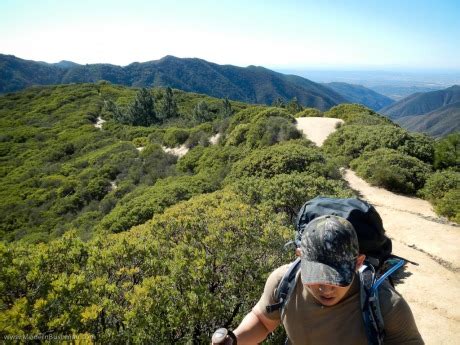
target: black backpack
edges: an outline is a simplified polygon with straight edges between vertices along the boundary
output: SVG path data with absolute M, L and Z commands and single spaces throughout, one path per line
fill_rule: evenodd
M 385 231 L 380 216 L 372 205 L 360 199 L 354 198 L 341 199 L 339 198 L 317 197 L 305 203 L 299 211 L 296 222 L 296 246 L 299 247 L 302 233 L 309 222 L 318 217 L 326 215 L 335 215 L 347 219 L 354 227 L 358 237 L 361 254 L 365 254 L 368 259 L 372 262 L 374 267 L 379 267 L 391 256 L 392 246 L 391 240 L 385 235 Z
M 301 236 L 306 226 L 311 220 L 324 215 L 335 215 L 347 219 L 354 227 L 357 233 L 361 253 L 366 255 L 366 261 L 359 271 L 360 283 L 360 295 L 362 314 L 369 344 L 383 344 L 384 332 L 383 318 L 380 311 L 380 305 L 378 299 L 378 287 L 393 273 L 405 264 L 405 259 L 391 254 L 392 248 L 392 242 L 385 234 L 381 218 L 373 206 L 363 200 L 355 198 L 341 199 L 337 198 L 317 197 L 305 203 L 300 210 L 296 222 L 296 237 L 294 242 L 297 248 L 300 247 Z M 296 277 L 300 267 L 300 258 L 297 258 L 291 265 L 281 280 L 275 294 L 276 303 L 266 307 L 268 313 L 281 309 L 282 315 L 296 284 Z

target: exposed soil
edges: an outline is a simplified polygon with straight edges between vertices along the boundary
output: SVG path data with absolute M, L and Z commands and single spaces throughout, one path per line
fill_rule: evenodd
M 187 153 L 189 149 L 184 145 L 181 145 L 181 146 L 173 148 L 170 148 L 163 146 L 162 147 L 165 152 L 178 156 L 179 158 L 183 156 Z
M 381 217 L 385 228 L 393 243 L 393 253 L 418 263 L 418 266 L 408 263 L 403 272 L 399 273 L 396 287 L 410 305 L 418 327 L 426 344 L 458 344 L 460 337 L 460 227 L 437 216 L 429 203 L 423 200 L 395 194 L 384 189 L 371 186 L 350 170 L 345 170 L 343 174 L 344 178 L 360 197 L 368 201 L 375 206 Z M 298 121 L 300 129 L 308 127 L 304 132 L 313 142 L 315 138 L 308 133 L 319 133 L 327 137 L 333 130 L 328 119 L 317 118 L 314 122 L 305 123 Z M 316 143 L 321 145 L 322 141 Z
M 336 127 L 339 123 L 343 123 L 343 120 L 334 118 L 314 117 L 303 117 L 301 118 L 297 118 L 297 128 L 305 134 L 309 140 L 313 141 L 317 146 L 321 146 L 331 132 L 335 131 Z
M 107 120 L 103 120 L 100 116 L 99 118 L 98 116 L 97 121 L 94 125 L 94 127 L 98 128 L 102 130 L 102 127 L 103 125 L 106 121 Z

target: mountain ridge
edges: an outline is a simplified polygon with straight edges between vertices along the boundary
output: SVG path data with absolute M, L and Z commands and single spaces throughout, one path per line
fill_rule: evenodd
M 158 60 L 154 60 L 141 63 L 136 61 L 124 67 L 108 64 L 93 64 L 79 65 L 65 60 L 55 64 L 49 64 L 28 60 L 24 60 L 11 55 L 0 55 L 0 93 L 16 91 L 32 85 L 46 85 L 50 84 L 96 82 L 100 80 L 106 80 L 112 83 L 135 87 L 164 87 L 168 86 L 190 92 L 204 93 L 214 97 L 227 98 L 251 103 L 272 104 L 276 99 L 280 98 L 286 101 L 296 98 L 301 105 L 326 110 L 340 103 L 350 102 L 334 91 L 304 78 L 295 76 L 289 76 L 258 66 L 241 67 L 230 65 L 221 65 L 196 58 L 179 58 L 169 55 Z
M 448 88 L 425 93 L 416 93 L 405 98 L 387 107 L 383 108 L 380 112 L 408 130 L 423 132 L 435 137 L 441 137 L 460 130 L 460 85 L 455 85 Z
M 402 117 L 394 120 L 397 123 L 403 127 L 412 131 L 423 132 L 435 137 L 443 137 L 455 131 L 460 131 L 460 102 L 455 102 L 442 107 L 423 115 L 415 115 Z
M 381 109 L 381 113 L 393 119 L 406 116 L 418 115 L 422 115 L 437 109 L 446 105 L 460 101 L 460 85 L 454 85 L 445 89 L 422 93 L 415 93 L 391 105 Z

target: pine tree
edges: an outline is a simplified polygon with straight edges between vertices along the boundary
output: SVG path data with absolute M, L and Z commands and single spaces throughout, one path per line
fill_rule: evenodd
M 285 108 L 286 106 L 285 102 L 284 101 L 281 97 L 278 97 L 272 104 L 273 106 L 281 108 Z
M 117 106 L 113 100 L 107 100 L 104 102 L 105 110 L 112 114 L 113 119 L 117 122 L 121 123 L 122 124 L 130 124 L 134 123 L 132 118 L 131 113 L 128 109 Z
M 299 102 L 298 101 L 297 97 L 293 97 L 289 103 L 288 102 L 287 109 L 290 113 L 295 114 L 303 110 L 303 109 Z
M 213 115 L 205 101 L 200 101 L 195 107 L 193 111 L 193 118 L 198 122 L 204 122 L 212 120 L 212 115 Z
M 139 126 L 149 126 L 159 122 L 156 114 L 154 100 L 153 96 L 151 92 L 145 88 L 142 88 L 137 94 L 134 101 L 129 108 L 129 112 L 132 118 L 132 124 Z
M 225 98 L 223 101 L 221 112 L 221 113 L 224 118 L 227 117 L 231 116 L 233 114 L 233 110 L 231 104 L 228 99 L 229 98 Z
M 163 121 L 170 118 L 177 117 L 178 115 L 178 108 L 171 88 L 167 87 L 163 96 L 163 98 L 160 104 L 159 112 L 158 117 L 160 117 Z

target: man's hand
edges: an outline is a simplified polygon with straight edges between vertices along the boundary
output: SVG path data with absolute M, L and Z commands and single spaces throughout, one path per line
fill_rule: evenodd
M 214 334 L 212 338 L 212 344 L 220 345 L 236 345 L 238 340 L 238 345 L 251 345 L 260 343 L 280 324 L 280 320 L 270 320 L 261 312 L 255 307 L 251 312 L 246 315 L 238 327 L 236 328 L 234 333 L 224 328 L 218 329 Z
M 213 333 L 212 340 L 212 345 L 216 345 L 220 344 L 225 345 L 237 345 L 237 342 L 236 337 L 232 331 L 228 330 L 225 328 L 221 328 L 217 330 Z

